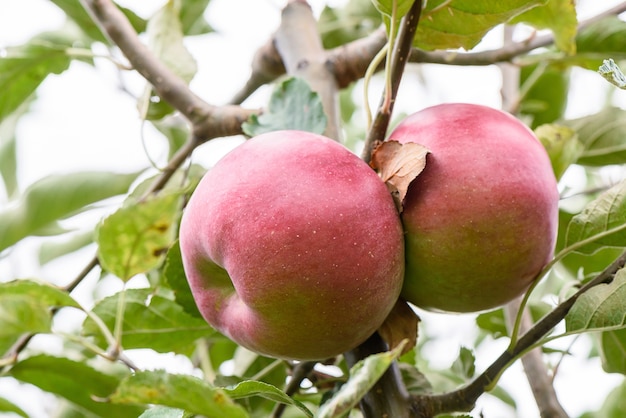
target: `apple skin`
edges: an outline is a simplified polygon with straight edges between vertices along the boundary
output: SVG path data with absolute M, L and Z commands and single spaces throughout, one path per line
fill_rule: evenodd
M 389 134 L 389 139 L 402 143 L 415 142 L 426 146 L 431 152 L 427 157 L 425 169 L 409 187 L 401 216 L 406 235 L 405 243 L 407 263 L 402 297 L 417 306 L 429 310 L 461 313 L 483 311 L 503 305 L 523 293 L 542 269 L 553 257 L 558 221 L 558 196 L 557 184 L 548 155 L 539 141 L 523 123 L 507 113 L 480 105 L 460 103 L 449 103 L 430 107 L 408 116 Z
M 181 221 L 180 244 L 184 269 L 197 306 L 208 323 L 240 345 L 263 355 L 296 360 L 316 360 L 329 358 L 356 347 L 378 329 L 398 299 L 402 286 L 404 267 L 404 240 L 401 222 L 392 198 L 383 182 L 369 166 L 341 144 L 319 135 L 300 131 L 277 131 L 254 137 L 227 154 L 204 176 L 189 200 Z

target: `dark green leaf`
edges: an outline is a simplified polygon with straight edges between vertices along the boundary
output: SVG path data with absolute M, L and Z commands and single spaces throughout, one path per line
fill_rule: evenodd
M 405 344 L 400 344 L 392 351 L 371 355 L 355 364 L 350 371 L 350 378 L 331 399 L 322 405 L 318 412 L 317 418 L 328 418 L 341 416 L 351 410 L 381 377 L 395 359 L 399 357 Z
M 530 125 L 533 129 L 543 124 L 552 123 L 562 118 L 565 112 L 568 99 L 569 89 L 570 73 L 569 69 L 557 64 L 552 65 L 542 64 L 527 65 L 522 67 L 520 73 L 520 87 L 524 92 L 521 98 L 520 105 L 520 111 L 522 115 L 532 117 Z
M 206 34 L 214 31 L 213 29 L 203 16 L 210 0 L 188 0 L 181 2 L 180 16 L 179 16 L 182 27 L 183 33 L 188 36 Z
M 4 398 L 0 398 L 0 413 L 6 412 L 15 414 L 25 418 L 28 418 L 28 415 L 20 408 L 16 405 Z
M 196 318 L 202 317 L 198 309 L 190 289 L 183 267 L 179 243 L 177 240 L 169 250 L 166 257 L 163 275 L 168 285 L 174 292 L 176 303 L 180 305 L 186 313 Z
M 513 19 L 511 23 L 526 23 L 538 29 L 549 29 L 553 32 L 555 39 L 555 45 L 562 51 L 570 55 L 576 54 L 576 44 L 575 39 L 577 32 L 577 18 L 575 4 L 570 0 L 550 0 L 545 5 L 533 8 L 518 16 Z
M 456 0 L 452 2 L 445 0 L 427 1 L 426 7 L 423 11 L 414 40 L 414 46 L 427 50 L 457 48 L 471 49 L 478 44 L 489 30 L 534 7 L 546 3 L 546 0 L 485 0 L 481 1 L 469 0 Z
M 614 330 L 626 327 L 626 319 L 623 308 L 626 297 L 626 269 L 621 269 L 616 274 L 612 282 L 598 285 L 590 289 L 578 298 L 566 316 L 566 332 L 573 333 L 596 330 Z
M 176 226 L 181 204 L 180 194 L 174 193 L 163 193 L 157 196 L 153 196 L 133 204 L 127 204 L 111 215 L 104 219 L 97 229 L 96 238 L 99 247 L 98 254 L 101 265 L 108 271 L 125 281 L 140 273 L 144 273 L 160 265 L 175 238 Z
M 142 413 L 143 407 L 111 404 L 98 399 L 105 399 L 115 390 L 119 383 L 118 378 L 101 372 L 83 363 L 64 358 L 53 357 L 46 355 L 38 355 L 19 362 L 10 369 L 10 375 L 23 382 L 32 384 L 43 390 L 57 395 L 101 417 L 135 418 Z
M 142 371 L 130 376 L 122 381 L 117 390 L 111 397 L 112 402 L 120 404 L 153 404 L 182 409 L 188 412 L 214 417 L 243 418 L 249 416 L 242 407 L 236 404 L 225 394 L 223 390 L 212 386 L 202 379 L 187 375 L 170 374 L 164 371 Z
M 224 388 L 224 392 L 232 399 L 240 399 L 255 396 L 262 397 L 274 401 L 297 407 L 301 411 L 308 417 L 313 417 L 313 415 L 309 409 L 300 402 L 298 402 L 282 391 L 274 386 L 264 382 L 258 381 L 252 381 L 248 380 L 239 383 L 235 386 L 231 388 Z
M 591 254 L 605 247 L 626 247 L 626 179 L 603 193 L 596 199 L 586 205 L 581 213 L 573 217 L 568 226 L 565 240 L 566 250 Z
M 65 292 L 48 284 L 27 280 L 17 280 L 0 284 L 0 352 L 5 353 L 21 335 L 32 333 L 50 333 L 52 321 L 52 307 L 79 307 L 75 300 Z
M 322 134 L 325 130 L 327 121 L 324 112 L 321 101 L 317 93 L 313 92 L 305 81 L 299 78 L 289 78 L 278 85 L 272 94 L 267 111 L 259 116 L 255 115 L 251 116 L 250 120 L 242 125 L 244 132 L 251 137 L 267 132 L 285 129 L 299 130 Z
M 620 373 L 626 376 L 626 328 L 612 331 L 606 331 L 601 334 L 601 357 L 603 370 L 608 373 Z
M 17 201 L 13 202 L 0 212 L 0 251 L 11 246 L 27 236 L 36 234 L 57 220 L 65 218 L 76 213 L 88 205 L 110 197 L 126 193 L 130 185 L 136 178 L 138 173 L 123 174 L 104 172 L 80 172 L 69 174 L 50 175 L 36 182 L 27 188 Z
M 626 163 L 626 111 L 618 108 L 607 108 L 598 113 L 576 119 L 564 121 L 563 123 L 576 131 L 580 140 L 584 146 L 584 150 L 577 163 L 584 165 L 595 166 L 602 166 L 610 164 L 621 164 Z
M 210 336 L 214 333 L 213 329 L 202 319 L 195 318 L 185 313 L 181 307 L 168 297 L 167 293 L 148 289 L 127 289 L 125 293 L 121 292 L 106 298 L 96 304 L 93 311 L 105 324 L 109 329 L 113 330 L 115 326 L 117 308 L 121 297 L 124 297 L 124 303 L 125 307 L 122 328 L 122 344 L 125 349 L 144 348 L 149 348 L 162 353 L 173 352 L 190 356 L 195 348 L 195 341 L 200 338 Z M 97 325 L 88 317 L 83 324 L 83 334 L 94 337 L 96 344 L 104 348 L 108 346 Z
M 557 180 L 560 179 L 570 165 L 576 162 L 583 151 L 583 144 L 579 141 L 575 131 L 565 126 L 553 124 L 545 124 L 535 128 L 535 133 L 547 151 Z

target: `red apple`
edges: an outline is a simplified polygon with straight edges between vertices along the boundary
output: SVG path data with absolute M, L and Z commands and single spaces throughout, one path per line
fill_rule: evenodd
M 216 329 L 250 350 L 273 357 L 304 360 L 329 358 L 353 348 L 369 337 L 382 323 L 396 302 L 402 286 L 404 267 L 404 246 L 401 222 L 392 198 L 382 181 L 370 167 L 342 145 L 325 137 L 301 131 L 277 131 L 252 138 L 223 157 L 203 178 L 190 199 L 183 216 L 180 229 L 180 244 L 185 271 L 195 300 L 202 315 Z
M 415 142 L 426 146 L 431 152 L 427 157 L 425 169 L 409 187 L 404 203 L 402 219 L 406 235 L 406 272 L 402 296 L 410 302 L 425 309 L 455 312 L 475 312 L 503 305 L 524 292 L 553 255 L 557 227 L 559 198 L 556 181 L 548 155 L 540 142 L 522 122 L 502 111 L 479 105 L 454 103 L 430 107 L 407 117 L 392 132 L 388 139 L 402 143 Z

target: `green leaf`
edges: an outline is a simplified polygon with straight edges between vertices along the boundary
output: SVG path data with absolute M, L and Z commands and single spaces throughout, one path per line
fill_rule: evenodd
M 481 1 L 469 0 L 457 0 L 450 2 L 446 0 L 427 1 L 427 7 L 423 10 L 414 40 L 414 46 L 426 50 L 460 48 L 470 50 L 479 43 L 488 31 L 500 24 L 507 22 L 512 18 L 536 6 L 545 4 L 547 0 L 485 0 Z
M 605 372 L 610 373 L 620 373 L 626 375 L 626 328 L 612 331 L 606 331 L 601 334 L 600 349 L 601 353 L 602 367 Z
M 576 131 L 579 139 L 584 146 L 584 150 L 577 162 L 578 164 L 592 166 L 602 166 L 612 164 L 621 164 L 626 163 L 626 111 L 619 108 L 608 107 L 596 114 L 561 122 Z
M 626 319 L 623 308 L 626 295 L 626 269 L 621 269 L 616 274 L 613 280 L 607 284 L 601 284 L 593 287 L 579 297 L 565 317 L 566 325 L 566 330 L 568 334 L 581 332 L 604 330 L 614 330 L 626 327 Z
M 405 344 L 401 343 L 392 351 L 371 355 L 355 364 L 350 371 L 350 378 L 339 390 L 333 397 L 321 406 L 318 412 L 317 418 L 328 418 L 341 416 L 351 410 L 361 399 L 376 383 L 389 367 L 393 361 L 399 357 Z
M 112 375 L 105 374 L 83 363 L 64 358 L 54 357 L 46 355 L 38 355 L 19 362 L 10 369 L 9 374 L 20 381 L 34 385 L 47 392 L 55 394 L 101 417 L 134 418 L 141 414 L 144 408 L 135 406 L 110 404 L 96 399 L 105 399 L 115 390 L 119 383 L 119 378 Z
M 69 66 L 71 59 L 65 51 L 69 48 L 76 47 L 77 37 L 68 27 L 54 32 L 46 32 L 36 35 L 25 44 L 20 46 L 6 48 L 0 60 L 0 98 L 0 122 L 24 103 L 44 80 L 49 74 L 59 74 L 65 71 Z
M 169 161 L 175 153 L 187 142 L 191 134 L 189 124 L 178 115 L 171 115 L 160 119 L 150 121 L 155 127 L 158 130 L 167 138 L 169 144 L 168 157 Z
M 148 37 L 149 48 L 166 66 L 182 79 L 188 83 L 192 80 L 197 71 L 197 64 L 195 59 L 187 49 L 184 43 L 183 29 L 180 18 L 180 1 L 170 0 L 148 20 L 146 32 Z M 140 114 L 144 115 L 149 120 L 160 119 L 173 112 L 175 108 L 154 94 L 152 86 L 148 84 L 139 104 Z
M 577 55 L 573 59 L 575 63 L 587 69 L 595 71 L 600 67 L 606 58 L 611 57 L 617 60 L 626 58 L 626 23 L 617 16 L 610 16 L 591 24 L 578 33 L 576 40 Z
M 39 247 L 38 258 L 40 265 L 43 265 L 57 258 L 74 252 L 85 247 L 93 242 L 94 234 L 92 230 L 88 230 L 73 234 L 61 241 L 45 242 Z
M 594 418 L 623 418 L 626 414 L 626 380 L 625 380 L 607 395 L 603 404 L 599 411 L 591 416 Z M 592 418 L 590 417 L 585 417 L 586 418 Z
M 28 415 L 20 408 L 19 407 L 8 400 L 4 398 L 0 397 L 0 413 L 6 412 L 7 413 L 12 413 L 19 416 L 26 418 L 28 418 Z
M 545 5 L 533 8 L 514 18 L 510 23 L 526 23 L 538 29 L 549 29 L 553 32 L 557 48 L 569 55 L 574 55 L 576 52 L 576 44 L 575 40 L 577 32 L 577 24 L 578 24 L 575 5 L 571 0 L 549 0 Z
M 37 234 L 44 228 L 51 225 L 55 221 L 71 216 L 88 205 L 110 197 L 126 193 L 129 187 L 136 178 L 139 173 L 122 174 L 106 172 L 79 172 L 68 174 L 50 175 L 30 185 L 19 198 L 0 211 L 0 252 L 28 236 Z
M 456 375 L 466 379 L 470 379 L 474 376 L 475 372 L 475 358 L 474 354 L 471 350 L 466 347 L 460 347 L 459 355 L 452 365 L 451 368 Z
M 51 0 L 55 5 L 65 12 L 65 14 L 77 24 L 83 32 L 93 40 L 105 43 L 109 43 L 107 38 L 102 33 L 98 25 L 95 24 L 93 20 L 84 8 L 81 3 L 74 0 Z M 146 24 L 145 20 L 141 18 L 129 9 L 116 5 L 124 14 L 129 20 L 131 24 L 137 32 L 142 32 L 145 30 Z
M 598 73 L 612 84 L 622 89 L 626 89 L 626 77 L 619 67 L 615 63 L 612 58 L 607 60 L 604 60 L 602 65 L 598 68 Z
M 213 335 L 214 331 L 204 320 L 192 317 L 183 311 L 181 307 L 168 297 L 167 292 L 160 292 L 153 289 L 127 289 L 124 294 L 120 292 L 104 299 L 97 303 L 92 312 L 99 317 L 110 330 L 114 330 L 116 319 L 116 314 L 120 298 L 123 297 L 125 307 L 122 328 L 122 344 L 125 349 L 149 348 L 162 353 L 173 352 L 190 356 L 195 348 L 194 342 L 200 338 Z M 97 325 L 88 317 L 84 322 L 82 331 L 84 335 L 93 336 L 95 343 L 104 348 L 108 346 Z
M 346 4 L 336 7 L 325 6 L 318 20 L 318 26 L 322 39 L 323 44 L 325 49 L 331 49 L 347 43 L 364 37 L 370 34 L 373 28 L 379 27 L 383 21 L 380 12 L 376 9 L 371 0 L 349 0 Z M 343 89 L 341 93 L 346 92 Z
M 213 417 L 243 418 L 248 416 L 244 409 L 227 396 L 223 390 L 212 386 L 204 380 L 188 375 L 171 374 L 160 370 L 155 371 L 141 371 L 124 379 L 110 399 L 116 404 L 151 404 L 167 406 L 182 409 L 188 412 Z
M 536 128 L 534 132 L 546 149 L 548 153 L 556 178 L 560 179 L 570 165 L 576 162 L 583 151 L 583 145 L 578 139 L 576 132 L 572 129 L 563 125 L 551 124 L 545 124 Z
M 51 285 L 28 280 L 17 280 L 0 284 L 0 352 L 5 353 L 23 334 L 36 333 L 50 333 L 52 322 L 52 308 L 61 307 L 79 307 L 75 300 L 67 293 Z
M 224 388 L 224 392 L 232 399 L 241 399 L 255 396 L 259 396 L 274 401 L 297 407 L 299 409 L 308 417 L 313 417 L 312 413 L 305 405 L 300 402 L 295 400 L 285 393 L 276 387 L 264 382 L 247 380 L 249 381 L 243 381 L 231 388 Z
M 476 319 L 476 322 L 479 328 L 487 332 L 495 338 L 498 338 L 509 335 L 503 310 L 501 309 L 496 309 L 479 314 Z
M 289 78 L 277 85 L 271 96 L 268 110 L 260 115 L 252 115 L 249 120 L 242 125 L 244 133 L 252 137 L 267 132 L 286 129 L 300 130 L 320 134 L 324 132 L 327 122 L 320 98 L 317 93 L 313 92 L 305 81 L 299 78 Z
M 587 204 L 581 213 L 573 217 L 568 226 L 565 239 L 566 250 L 591 254 L 605 247 L 626 247 L 626 179 L 601 194 L 594 200 Z
M 181 199 L 178 193 L 163 193 L 156 196 L 152 196 L 133 204 L 127 204 L 103 220 L 96 230 L 96 241 L 99 247 L 98 254 L 100 262 L 104 269 L 125 281 L 140 273 L 144 273 L 160 265 L 175 238 L 176 226 L 181 204 Z
M 194 415 L 186 413 L 184 410 L 179 409 L 160 406 L 156 406 L 147 410 L 138 417 L 141 418 L 192 418 Z
M 520 103 L 520 113 L 525 116 L 529 116 L 533 118 L 529 125 L 534 129 L 540 125 L 554 122 L 561 119 L 564 115 L 568 100 L 570 75 L 569 69 L 560 64 L 547 64 L 542 62 L 538 64 L 522 66 L 520 73 L 520 90 L 523 92 Z
M 395 2 L 397 20 L 405 16 L 413 4 L 415 0 L 371 0 L 374 5 L 379 12 L 387 16 L 391 17 L 393 12 L 394 4 Z
M 211 0 L 186 0 L 181 2 L 181 6 L 180 10 L 179 19 L 181 23 L 183 33 L 188 36 L 201 35 L 213 32 L 213 29 L 204 17 L 204 14 L 210 1 Z
M 15 132 L 19 119 L 28 111 L 31 101 L 27 99 L 16 110 L 1 121 L 0 122 L 0 176 L 3 180 L 7 196 L 12 199 L 18 192 L 17 173 L 16 133 Z
M 185 274 L 183 266 L 179 243 L 178 239 L 170 248 L 167 254 L 164 267 L 163 275 L 168 285 L 174 292 L 176 303 L 180 305 L 186 313 L 196 318 L 203 318 L 198 309 Z

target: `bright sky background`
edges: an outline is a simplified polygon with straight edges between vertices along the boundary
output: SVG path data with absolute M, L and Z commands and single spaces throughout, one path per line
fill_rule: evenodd
M 30 114 L 23 118 L 18 128 L 19 182 L 21 188 L 48 174 L 82 170 L 103 170 L 132 171 L 150 164 L 140 138 L 141 129 L 134 100 L 119 89 L 118 74 L 108 61 L 98 60 L 96 70 L 85 64 L 75 62 L 66 74 L 49 77 L 42 87 Z M 218 33 L 188 40 L 188 47 L 199 62 L 199 71 L 191 87 L 211 104 L 225 103 L 247 79 L 252 56 L 278 26 L 283 0 L 211 0 L 208 19 Z M 499 71 L 495 68 L 409 67 L 396 108 L 409 112 L 444 101 L 467 101 L 499 107 Z M 604 374 L 598 361 L 584 362 L 590 345 L 580 342 L 572 348 L 580 357 L 567 357 L 557 373 L 556 386 L 561 401 L 572 416 L 598 407 L 609 389 L 622 379 L 618 376 Z M 65 17 L 47 0 L 0 0 L 0 48 L 24 42 L 35 33 L 60 27 Z M 435 366 L 448 367 L 457 355 L 459 345 L 470 345 L 474 337 L 473 317 L 421 313 L 423 329 L 441 338 L 425 347 L 424 356 L 432 360 Z M 17 247 L 11 257 L 0 260 L 0 282 L 15 277 L 35 277 L 56 282 L 66 282 L 93 256 L 93 248 L 79 252 L 74 256 L 51 263 L 39 270 L 33 261 L 33 242 L 27 239 Z M 503 376 L 502 385 L 518 396 L 519 408 L 516 416 L 486 395 L 479 402 L 487 417 L 533 418 L 537 412 L 518 363 Z M 593 72 L 576 71 L 568 116 L 578 116 L 594 112 L 603 106 L 603 93 L 611 87 Z M 47 417 L 46 402 L 33 402 L 34 399 L 46 399 L 36 390 L 17 385 L 7 379 L 0 379 L 0 394 L 15 402 L 35 418 Z M 132 356 L 141 367 L 161 367 L 190 372 L 188 363 L 179 357 L 151 355 L 143 352 Z M 193 159 L 209 167 L 238 141 L 214 140 L 197 150 Z M 150 156 L 162 164 L 165 149 L 161 138 L 146 129 L 145 142 Z M 477 353 L 477 370 L 482 370 L 505 348 L 504 341 L 494 343 L 490 350 Z M 139 2 L 127 0 L 119 1 L 148 18 L 164 1 Z M 582 17 L 592 14 L 599 4 L 607 8 L 620 2 L 609 0 L 599 2 L 588 0 L 583 3 Z M 92 275 L 77 291 L 87 304 L 91 303 L 91 291 L 98 276 Z M 253 108 L 265 105 L 268 89 L 264 89 L 244 104 Z M 136 95 L 143 89 L 143 81 L 135 76 L 125 76 L 125 81 Z M 489 36 L 481 47 L 495 47 L 499 41 L 498 33 Z M 108 282 L 109 286 L 99 286 L 100 295 L 109 294 L 117 284 Z M 371 99 L 376 105 L 380 91 L 374 87 Z M 325 2 L 311 1 L 317 13 Z M 64 316 L 57 321 L 58 328 L 75 326 L 63 324 Z M 0 205 L 7 199 L 0 187 Z M 420 78 L 427 81 L 427 87 L 419 83 Z M 615 100 L 624 101 L 619 91 Z M 41 344 L 51 344 L 51 340 L 42 340 Z M 337 0 L 328 3 L 339 4 L 344 2 Z

